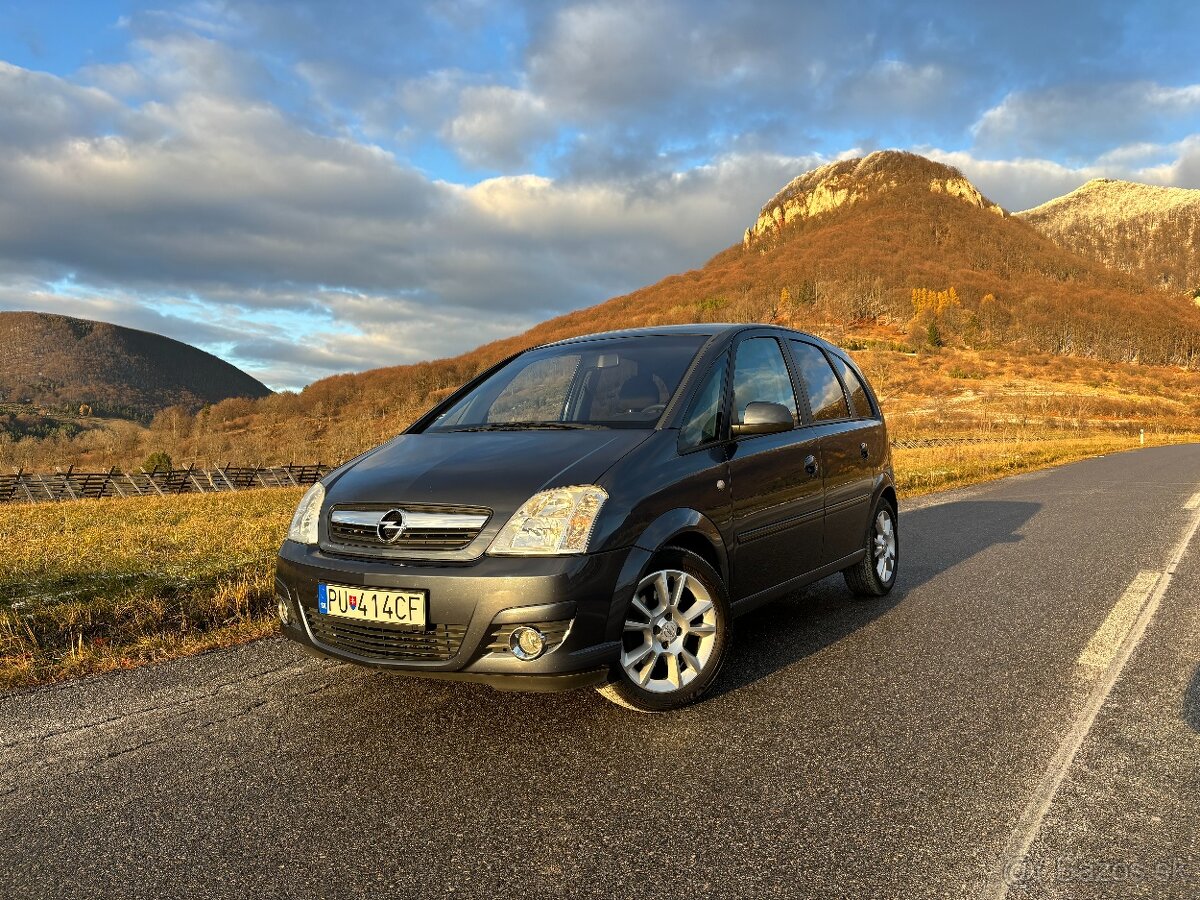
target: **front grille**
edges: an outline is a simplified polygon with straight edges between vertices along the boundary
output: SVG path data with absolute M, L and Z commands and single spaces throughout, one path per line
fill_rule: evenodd
M 370 555 L 400 551 L 417 552 L 460 550 L 468 546 L 481 532 L 491 515 L 491 510 L 481 507 L 440 506 L 425 504 L 364 504 L 351 507 L 339 505 L 331 510 L 328 522 L 329 544 L 351 551 L 376 551 Z M 380 540 L 378 525 L 381 518 L 393 510 L 402 514 L 405 525 L 398 538 L 392 541 Z
M 335 649 L 341 649 L 362 657 L 384 661 L 424 661 L 431 662 L 448 661 L 458 653 L 467 631 L 467 625 L 452 624 L 432 625 L 423 630 L 410 629 L 379 623 L 358 622 L 322 615 L 310 608 L 305 610 L 312 633 L 318 642 Z

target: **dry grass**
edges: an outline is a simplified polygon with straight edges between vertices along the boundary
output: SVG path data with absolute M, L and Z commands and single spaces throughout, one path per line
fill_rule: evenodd
M 0 506 L 0 587 L 0 688 L 11 688 L 148 662 L 250 639 L 273 631 L 273 560 L 300 492 L 290 489 L 227 494 Z
M 272 600 L 274 558 L 300 491 L 263 490 L 229 494 L 0 506 L 0 626 L 0 690 L 33 685 L 196 653 L 255 639 L 276 631 Z M 1114 433 L 1062 436 L 1051 433 L 1034 440 L 1007 438 L 981 443 L 894 451 L 894 464 L 902 497 L 979 482 L 1138 446 L 1138 438 Z M 1174 435 L 1147 433 L 1147 445 L 1200 439 L 1200 434 Z
M 899 494 L 908 497 L 992 480 L 1020 472 L 1032 471 L 1110 453 L 1135 449 L 1141 446 L 1139 438 L 1108 433 L 1051 438 L 1034 441 L 1003 440 L 938 447 L 893 450 L 893 461 Z M 1146 446 L 1200 441 L 1200 433 L 1170 435 L 1149 432 L 1146 436 Z

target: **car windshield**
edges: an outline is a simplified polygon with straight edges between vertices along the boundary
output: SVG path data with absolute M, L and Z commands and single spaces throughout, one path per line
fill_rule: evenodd
M 602 428 L 650 428 L 656 423 L 706 336 L 698 335 L 660 335 L 654 336 L 602 339 L 548 347 L 523 354 L 485 380 L 436 419 L 427 432 L 502 430 Z

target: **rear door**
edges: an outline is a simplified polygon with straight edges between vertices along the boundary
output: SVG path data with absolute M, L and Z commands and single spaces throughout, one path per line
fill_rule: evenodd
M 792 410 L 794 429 L 776 434 L 742 436 L 730 442 L 729 462 L 733 523 L 736 539 L 732 588 L 736 599 L 747 598 L 819 567 L 822 559 L 823 501 L 818 437 L 796 429 L 800 422 L 794 389 L 781 345 L 774 336 L 752 336 L 742 339 L 735 349 L 731 411 L 732 421 L 740 422 L 749 402 L 762 401 L 782 404 Z
M 815 426 L 821 437 L 825 506 L 823 564 L 835 562 L 861 549 L 865 537 L 876 473 L 886 453 L 882 423 L 872 405 L 857 373 L 841 358 L 808 341 L 790 338 L 789 342 L 798 373 L 809 394 Z

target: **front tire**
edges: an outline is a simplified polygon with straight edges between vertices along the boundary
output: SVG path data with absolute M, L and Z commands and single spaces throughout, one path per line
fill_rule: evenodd
M 621 657 L 614 667 L 614 680 L 598 689 L 610 701 L 641 712 L 666 712 L 695 702 L 716 679 L 727 652 L 731 619 L 728 597 L 720 576 L 704 559 L 688 551 L 673 548 L 656 555 L 649 572 L 640 580 L 626 613 L 621 642 Z
M 865 540 L 865 556 L 860 562 L 844 570 L 843 574 L 848 587 L 855 595 L 863 597 L 880 597 L 890 592 L 895 582 L 898 567 L 899 547 L 896 508 L 882 496 L 874 507 Z

